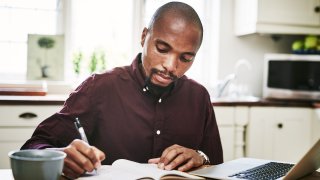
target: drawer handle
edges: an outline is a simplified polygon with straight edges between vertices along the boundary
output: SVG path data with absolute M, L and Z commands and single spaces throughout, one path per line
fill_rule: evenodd
M 277 126 L 280 130 L 281 129 L 283 128 L 283 124 L 282 123 L 278 123 Z
M 38 116 L 36 114 L 29 112 L 25 112 L 27 113 L 23 113 L 19 115 L 19 117 L 25 119 L 30 119 L 35 118 Z

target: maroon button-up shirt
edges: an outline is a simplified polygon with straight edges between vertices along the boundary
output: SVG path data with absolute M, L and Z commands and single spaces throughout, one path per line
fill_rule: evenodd
M 41 149 L 49 147 L 65 147 L 76 138 L 80 138 L 79 134 L 74 125 L 74 119 L 78 117 L 87 135 L 90 144 L 97 147 L 106 154 L 106 159 L 101 163 L 106 164 L 110 164 L 117 159 L 123 158 L 143 163 L 147 162 L 151 158 L 160 157 L 165 148 L 175 144 L 202 151 L 209 157 L 212 164 L 223 163 L 222 148 L 218 129 L 214 113 L 207 90 L 199 84 L 185 76 L 181 77 L 175 84 L 171 91 L 165 93 L 159 98 L 152 95 L 145 87 L 145 77 L 139 68 L 140 58 L 139 54 L 131 65 L 114 69 L 105 73 L 92 75 L 87 79 L 72 93 L 66 101 L 62 110 L 43 121 L 36 129 L 31 138 L 23 145 L 22 149 Z

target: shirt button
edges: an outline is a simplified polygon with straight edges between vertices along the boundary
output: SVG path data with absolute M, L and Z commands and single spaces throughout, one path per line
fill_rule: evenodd
M 160 135 L 161 131 L 159 130 L 157 130 L 156 133 L 158 135 Z

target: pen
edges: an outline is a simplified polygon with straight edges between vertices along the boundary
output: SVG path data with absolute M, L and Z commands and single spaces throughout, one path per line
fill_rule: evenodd
M 80 135 L 82 140 L 89 144 L 87 137 L 83 128 L 82 125 L 81 126 L 78 116 L 77 118 L 76 116 L 75 121 L 74 123 Z M 91 173 L 89 172 L 86 173 L 88 174 L 92 174 L 90 173 L 96 174 L 97 174 L 97 169 L 95 168 Z
M 80 135 L 82 140 L 89 144 L 89 143 L 83 128 L 82 125 L 81 126 L 78 116 L 77 118 L 76 116 L 75 121 L 74 123 Z

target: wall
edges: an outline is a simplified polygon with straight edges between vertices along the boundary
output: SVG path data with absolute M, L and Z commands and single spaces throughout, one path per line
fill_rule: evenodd
M 290 53 L 291 43 L 296 39 L 302 37 L 296 36 L 281 36 L 278 41 L 273 40 L 270 35 L 263 35 L 257 34 L 238 37 L 235 36 L 233 30 L 233 6 L 234 8 L 233 0 L 221 0 L 220 3 L 221 8 L 220 21 L 220 28 L 219 51 L 218 75 L 218 79 L 223 79 L 227 74 L 233 73 L 234 67 L 238 59 L 244 58 L 248 60 L 251 64 L 253 68 L 250 74 L 245 75 L 249 84 L 252 94 L 256 96 L 262 96 L 262 88 L 263 66 L 263 58 L 265 53 Z

